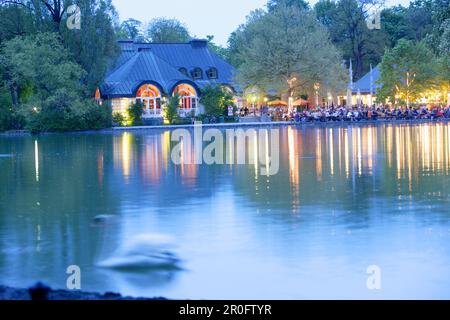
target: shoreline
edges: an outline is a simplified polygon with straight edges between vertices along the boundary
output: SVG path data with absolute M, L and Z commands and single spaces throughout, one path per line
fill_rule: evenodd
M 151 298 L 123 296 L 119 293 L 107 292 L 106 293 L 86 292 L 77 290 L 69 291 L 71 290 L 55 289 L 47 288 L 49 289 L 47 299 L 34 299 L 37 300 L 168 300 L 167 298 L 161 297 L 155 297 Z M 5 286 L 0 285 L 0 300 L 32 300 L 28 289 L 21 288 L 17 288 Z
M 234 128 L 245 127 L 249 128 L 254 127 L 264 127 L 268 128 L 275 127 L 286 127 L 293 126 L 301 128 L 324 128 L 345 127 L 354 126 L 377 125 L 388 124 L 386 125 L 405 124 L 412 125 L 421 124 L 450 123 L 450 119 L 438 119 L 434 120 L 428 119 L 424 119 L 420 120 L 373 120 L 351 121 L 308 122 L 294 122 L 288 121 L 266 122 L 249 122 L 202 124 L 201 128 Z M 191 124 L 186 124 L 182 125 L 162 125 L 140 126 L 114 127 L 96 130 L 71 131 L 59 132 L 50 132 L 32 133 L 26 130 L 17 130 L 0 132 L 0 137 L 11 137 L 47 135 L 70 134 L 116 133 L 130 131 L 156 131 L 182 129 L 190 129 L 195 127 L 197 125 Z
M 450 118 L 448 119 L 441 119 L 433 120 L 429 119 L 415 120 L 380 120 L 346 121 L 313 122 L 294 122 L 288 121 L 266 122 L 217 123 L 215 124 L 202 124 L 201 127 L 206 128 L 222 128 L 245 127 L 266 127 L 293 126 L 309 128 L 320 127 L 318 128 L 329 127 L 356 126 L 388 124 L 413 124 L 436 123 L 450 123 Z M 141 126 L 119 127 L 113 127 L 107 130 L 112 132 L 148 130 L 170 130 L 182 128 L 194 128 L 195 124 L 187 124 L 185 125 L 174 125 L 152 126 Z

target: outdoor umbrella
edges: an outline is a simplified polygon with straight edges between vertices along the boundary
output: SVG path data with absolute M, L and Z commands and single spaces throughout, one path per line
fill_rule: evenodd
M 276 101 L 272 101 L 267 104 L 270 106 L 288 106 L 288 103 L 285 102 L 281 100 L 274 100 Z
M 309 102 L 305 100 L 300 98 L 300 99 L 297 100 L 293 102 L 293 105 L 296 106 L 306 106 L 308 103 Z

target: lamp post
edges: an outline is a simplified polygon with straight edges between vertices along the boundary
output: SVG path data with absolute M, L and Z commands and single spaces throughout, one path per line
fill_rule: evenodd
M 406 76 L 406 88 L 407 86 L 406 93 L 406 107 L 409 108 L 409 90 L 410 86 L 414 81 L 416 74 L 412 74 L 412 76 L 409 71 L 408 73 L 407 71 Z M 412 77 L 413 79 L 411 80 L 411 75 Z
M 320 83 L 316 83 L 314 84 L 315 96 L 315 103 L 316 109 L 319 105 L 319 95 Z
M 373 103 L 372 96 L 373 98 L 373 71 L 372 64 L 370 64 L 370 92 L 368 102 L 370 107 L 372 107 Z
M 290 113 L 292 112 L 293 96 L 293 92 L 294 84 L 297 80 L 297 78 L 295 77 L 290 78 L 292 79 L 287 80 L 289 87 L 288 107 L 288 112 Z

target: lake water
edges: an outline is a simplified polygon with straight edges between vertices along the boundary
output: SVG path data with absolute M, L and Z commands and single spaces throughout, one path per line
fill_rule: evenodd
M 56 288 L 65 288 L 69 264 L 81 267 L 81 282 L 83 291 L 114 292 L 136 296 L 202 299 L 312 299 L 450 298 L 450 124 L 442 124 L 339 126 L 323 128 L 280 127 L 280 169 L 275 176 L 263 176 L 256 165 L 176 165 L 171 160 L 170 130 L 84 134 L 59 134 L 34 137 L 0 137 L 0 284 L 21 287 L 29 286 L 39 279 Z M 163 234 L 173 237 L 176 245 L 173 250 L 181 258 L 181 270 L 163 270 L 147 272 L 115 271 L 97 267 L 98 262 L 108 257 L 125 242 L 139 234 Z M 381 290 L 368 290 L 367 267 L 376 265 L 381 272 Z M 113 216 L 101 223 L 95 223 L 93 218 L 99 215 Z

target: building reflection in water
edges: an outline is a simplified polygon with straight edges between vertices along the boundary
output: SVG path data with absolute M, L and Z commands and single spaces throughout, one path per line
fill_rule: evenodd
M 192 141 L 180 140 L 181 158 L 181 165 L 178 166 L 171 163 L 171 153 L 175 143 L 171 143 L 169 130 L 158 134 L 144 135 L 126 132 L 113 138 L 114 163 L 115 172 L 120 173 L 123 177 L 125 182 L 128 183 L 131 176 L 137 176 L 148 184 L 155 184 L 159 183 L 162 177 L 173 167 L 174 172 L 182 177 L 184 183 L 189 184 L 193 183 L 198 174 L 198 165 L 195 164 L 196 158 L 195 152 Z
M 291 127 L 288 127 L 288 144 L 289 166 L 289 176 L 291 188 L 293 196 L 293 199 L 298 199 L 300 186 L 300 154 L 299 150 L 301 150 L 302 145 L 302 141 L 298 139 L 298 132 Z
M 97 154 L 97 166 L 98 180 L 99 186 L 103 186 L 104 172 L 104 154 L 103 150 L 99 150 Z
M 299 138 L 304 141 L 314 140 L 315 156 L 315 170 L 317 181 L 321 181 L 326 170 L 331 176 L 344 174 L 350 180 L 354 175 L 361 176 L 372 176 L 381 164 L 385 170 L 393 172 L 397 182 L 405 178 L 412 189 L 412 180 L 420 174 L 434 174 L 438 172 L 448 173 L 450 165 L 450 124 L 423 124 L 418 126 L 403 125 L 399 126 L 367 126 L 363 127 L 355 126 L 344 128 L 314 129 L 310 132 L 306 131 Z M 296 185 L 299 178 L 298 173 L 303 174 L 304 167 L 296 168 L 296 159 L 292 151 L 298 146 L 298 141 L 294 141 L 294 129 L 288 129 L 289 135 L 289 161 L 291 184 Z M 385 159 L 378 158 L 383 154 L 387 155 Z M 328 148 L 323 147 L 325 140 Z M 323 167 L 326 162 L 329 167 Z M 341 167 L 344 161 L 344 168 Z M 295 176 L 295 181 L 291 178 Z
M 124 182 L 128 183 L 132 168 L 132 160 L 134 160 L 134 154 L 133 136 L 130 132 L 125 132 L 120 135 L 114 136 L 113 140 L 114 164 L 114 170 L 116 173 L 120 172 L 124 178 Z
M 39 182 L 39 145 L 37 140 L 34 141 L 35 153 L 35 178 L 36 182 Z
M 399 183 L 407 183 L 410 195 L 419 176 L 430 175 L 440 172 L 449 173 L 450 149 L 450 124 L 392 125 L 387 124 L 375 126 L 353 126 L 326 128 L 297 128 L 293 126 L 280 129 L 280 167 L 282 172 L 286 164 L 289 172 L 286 177 L 283 172 L 273 176 L 262 177 L 261 164 L 270 162 L 269 145 L 269 129 L 251 136 L 247 145 L 247 159 L 260 159 L 250 163 L 245 172 L 249 179 L 253 176 L 252 188 L 255 195 L 263 194 L 260 189 L 274 189 L 274 184 L 289 186 L 293 208 L 299 207 L 302 193 L 301 180 L 310 181 L 311 173 L 318 184 L 325 184 L 331 179 L 340 180 L 345 179 L 351 183 L 353 190 L 357 187 L 357 180 L 372 177 L 375 185 L 375 176 L 389 176 L 389 181 L 399 187 Z M 129 177 L 136 174 L 146 183 L 158 185 L 163 177 L 172 174 L 180 178 L 183 186 L 193 186 L 198 180 L 202 165 L 194 164 L 197 156 L 193 141 L 181 141 L 182 165 L 174 165 L 171 160 L 171 153 L 176 143 L 170 141 L 170 130 L 155 134 L 142 134 L 124 133 L 114 137 L 114 168 L 121 173 L 125 182 L 129 182 Z M 235 145 L 226 144 L 224 138 L 224 164 L 219 170 L 223 173 L 233 173 L 237 165 L 231 164 L 237 158 Z M 98 154 L 99 182 L 103 180 L 103 154 Z

